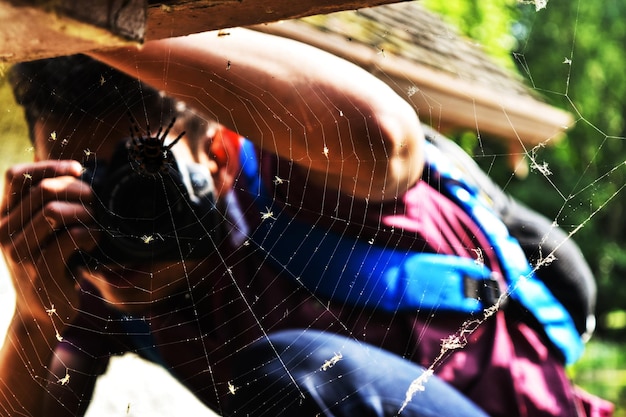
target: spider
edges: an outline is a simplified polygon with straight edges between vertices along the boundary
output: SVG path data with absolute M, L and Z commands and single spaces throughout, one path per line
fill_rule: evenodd
M 140 129 L 137 124 L 136 120 L 131 116 L 130 134 L 131 142 L 129 150 L 129 158 L 139 173 L 149 175 L 155 175 L 159 173 L 166 173 L 173 162 L 173 157 L 170 150 L 182 137 L 185 133 L 184 131 L 177 136 L 168 146 L 164 145 L 165 140 L 176 120 L 175 116 L 163 132 L 163 126 L 160 126 L 155 136 L 150 136 L 150 127 L 147 123 L 146 130 L 146 136 L 140 133 Z

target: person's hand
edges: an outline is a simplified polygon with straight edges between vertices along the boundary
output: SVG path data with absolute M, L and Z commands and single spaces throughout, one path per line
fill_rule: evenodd
M 96 237 L 88 227 L 93 220 L 90 204 L 93 197 L 91 187 L 79 179 L 83 167 L 76 161 L 57 161 L 51 160 L 13 166 L 7 172 L 0 216 L 0 244 L 12 278 L 16 293 L 16 312 L 24 321 L 35 320 L 39 326 L 46 328 L 53 326 L 57 337 L 63 326 L 74 318 L 78 311 L 78 299 L 77 280 L 67 267 L 68 261 L 77 250 L 89 251 L 95 247 Z

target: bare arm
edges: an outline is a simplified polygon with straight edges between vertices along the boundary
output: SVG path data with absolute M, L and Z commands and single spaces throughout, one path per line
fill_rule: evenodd
M 415 182 L 421 174 L 421 142 L 423 138 L 418 118 L 410 105 L 380 80 L 358 67 L 342 59 L 301 43 L 248 30 L 236 29 L 224 37 L 212 32 L 171 39 L 149 42 L 141 48 L 130 48 L 97 53 L 93 56 L 183 100 L 266 149 L 311 170 L 313 180 L 360 197 L 374 199 L 393 198 Z
M 38 416 L 43 415 L 42 406 L 47 381 L 53 376 L 47 369 L 47 364 L 51 360 L 56 342 L 54 326 L 48 326 L 41 322 L 23 320 L 19 315 L 15 315 L 9 329 L 2 349 L 0 353 L 0 414 L 10 416 Z

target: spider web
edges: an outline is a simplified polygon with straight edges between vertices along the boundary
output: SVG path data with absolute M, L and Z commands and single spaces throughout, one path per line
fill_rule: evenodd
M 242 215 L 230 199 L 221 202 L 229 211 L 218 218 L 226 227 L 225 236 L 208 241 L 213 250 L 211 258 L 191 260 L 184 255 L 185 246 L 180 242 L 178 258 L 173 261 L 181 274 L 176 281 L 175 291 L 166 291 L 168 284 L 157 280 L 145 280 L 146 273 L 113 268 L 109 273 L 118 274 L 120 287 L 150 282 L 140 290 L 144 297 L 119 303 L 140 307 L 118 315 L 97 316 L 89 309 L 78 308 L 101 325 L 100 329 L 88 329 L 94 337 L 106 341 L 112 330 L 127 329 L 125 336 L 145 336 L 146 330 L 130 330 L 126 325 L 144 320 L 142 308 L 153 303 L 166 304 L 172 300 L 185 300 L 183 304 L 175 304 L 181 316 L 174 325 L 195 333 L 197 340 L 212 332 L 228 332 L 229 326 L 237 329 L 229 336 L 235 341 L 249 331 L 257 337 L 265 336 L 274 330 L 270 317 L 278 323 L 290 314 L 289 307 L 299 305 L 285 300 L 305 299 L 317 309 L 309 327 L 346 334 L 358 340 L 368 340 L 367 333 L 391 328 L 400 315 L 392 314 L 381 321 L 366 309 L 350 308 L 331 309 L 327 301 L 305 289 L 283 261 L 272 250 L 272 240 L 256 240 L 250 227 L 271 228 L 286 216 L 283 209 L 310 222 L 310 227 L 331 228 L 345 234 L 357 234 L 373 240 L 386 229 L 382 223 L 368 224 L 364 218 L 348 220 L 342 215 L 327 208 L 339 198 L 330 190 L 315 190 L 306 185 L 311 172 L 294 169 L 294 164 L 280 164 L 268 157 L 271 187 L 269 201 L 261 193 L 235 186 L 235 190 L 247 204 L 237 208 L 248 213 L 255 211 L 256 221 L 248 214 L 251 225 L 240 226 L 237 216 Z M 177 370 L 164 369 L 139 358 L 136 353 L 112 358 L 108 372 L 99 378 L 96 393 L 87 416 L 114 415 L 214 415 L 168 374 Z M 593 170 L 577 173 L 577 180 L 573 187 L 553 175 L 549 163 L 542 159 L 552 138 L 546 138 L 545 142 L 522 151 L 530 166 L 530 176 L 545 182 L 547 189 L 561 200 L 560 208 L 554 217 L 554 223 L 564 227 L 571 239 L 622 192 L 623 184 L 598 201 L 589 204 L 589 196 L 600 183 L 611 181 L 614 174 L 623 169 L 623 164 L 606 167 L 600 175 Z M 408 402 L 414 393 L 427 388 L 427 378 L 450 351 L 464 348 L 467 337 L 498 309 L 494 308 L 464 323 L 442 343 L 440 354 L 436 356 L 424 376 L 409 387 L 405 387 Z M 564 99 L 577 118 L 577 123 L 594 127 L 577 104 L 577 97 L 569 92 L 569 78 L 576 65 L 575 36 L 570 53 L 559 65 L 567 67 L 563 91 L 546 90 L 533 82 L 533 69 L 525 66 L 525 51 L 518 53 L 517 57 L 534 89 L 546 95 Z M 215 381 L 213 371 L 220 366 L 219 346 L 199 343 L 195 354 L 178 363 L 181 367 L 193 362 L 198 372 L 187 376 L 191 379 L 209 373 L 208 379 Z M 481 138 L 481 126 L 477 121 L 478 143 L 475 158 L 489 173 L 505 165 L 511 154 L 499 150 Z M 346 152 L 358 138 L 350 138 L 342 151 L 325 145 L 319 149 L 310 149 L 310 158 L 323 160 L 332 152 Z M 272 296 L 261 288 L 286 277 L 292 280 L 292 285 Z M 238 388 L 229 381 L 218 381 L 207 388 L 214 392 L 235 395 Z M 149 356 L 152 348 L 180 345 L 182 340 L 153 339 L 157 346 L 146 346 L 137 353 Z M 70 388 L 79 371 L 68 366 L 65 373 L 58 375 L 58 384 Z M 171 315 L 171 311 L 150 311 L 151 319 L 164 329 Z M 12 153 L 25 161 L 33 158 L 29 143 L 21 142 Z M 263 262 L 283 264 L 275 278 L 268 279 L 264 274 Z M 432 104 L 425 119 L 438 127 L 437 100 L 426 97 Z M 515 178 L 511 175 L 500 182 L 505 191 L 516 192 Z M 257 305 L 273 296 L 274 308 L 257 313 Z M 0 291 L 5 299 L 10 300 L 10 285 L 5 278 L 0 284 Z M 330 367 L 342 358 L 338 352 L 319 367 Z M 85 158 L 98 155 L 101 150 L 96 146 L 84 149 Z M 242 285 L 236 276 L 244 271 L 250 272 L 248 285 Z M 609 142 L 624 139 L 607 135 L 598 128 L 595 133 Z M 220 251 L 225 240 L 238 243 L 227 253 Z M 146 245 L 164 236 L 140 235 Z M 16 110 L 10 118 L 16 127 L 21 124 L 20 113 Z M 212 116 L 211 107 L 197 108 L 207 119 Z M 299 195 L 301 200 L 282 201 L 282 195 Z M 4 318 L 10 316 L 9 302 L 2 302 Z M 362 215 L 356 207 L 341 208 L 349 214 Z M 153 275 L 168 274 L 170 266 L 162 266 Z M 50 140 L 73 141 L 72 137 L 56 138 L 54 132 L 50 132 Z M 259 93 L 258 103 L 277 101 Z M 389 330 L 380 340 L 385 342 L 397 336 Z M 535 267 L 551 261 L 550 254 L 545 254 Z M 169 122 L 171 115 L 165 111 L 161 116 L 164 126 Z M 585 214 L 581 218 L 571 214 L 582 206 Z M 337 120 L 343 116 L 341 109 L 331 109 Z M 211 297 L 222 297 L 225 301 L 223 305 L 211 301 Z M 87 264 L 94 274 L 103 265 Z M 137 282 L 123 278 L 128 273 L 137 275 Z M 55 307 L 42 298 L 53 317 Z M 366 210 L 377 210 L 377 206 L 366 201 Z M 576 16 L 571 28 L 575 33 L 580 17 Z M 406 93 L 407 98 L 420 92 L 410 88 Z M 165 219 L 173 221 L 174 216 L 170 211 Z M 98 296 L 89 295 L 93 301 L 102 301 Z M 593 156 L 587 163 L 590 168 L 594 163 Z M 525 50 L 539 46 L 527 44 Z M 237 114 L 231 117 L 236 127 Z M 248 317 L 241 323 L 239 314 Z M 84 294 L 91 294 L 91 290 L 83 288 Z M 255 80 L 245 80 L 253 87 Z M 205 91 L 207 98 L 211 98 L 211 91 Z M 542 13 L 549 13 L 549 5 Z M 597 151 L 603 152 L 604 143 Z M 376 182 L 372 172 L 371 183 Z M 141 125 L 141 117 L 135 115 Z

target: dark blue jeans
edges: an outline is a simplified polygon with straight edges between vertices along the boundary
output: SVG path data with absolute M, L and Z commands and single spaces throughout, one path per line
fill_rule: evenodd
M 402 412 L 398 414 L 411 383 L 424 373 L 424 369 L 398 356 L 370 345 L 340 336 L 311 330 L 282 331 L 258 341 L 240 353 L 236 360 L 236 378 L 231 386 L 234 391 L 226 416 L 282 416 L 307 417 L 319 416 L 366 417 L 373 416 L 428 417 L 487 417 L 487 415 L 455 389 L 435 376 L 428 377 L 423 390 L 415 393 Z

